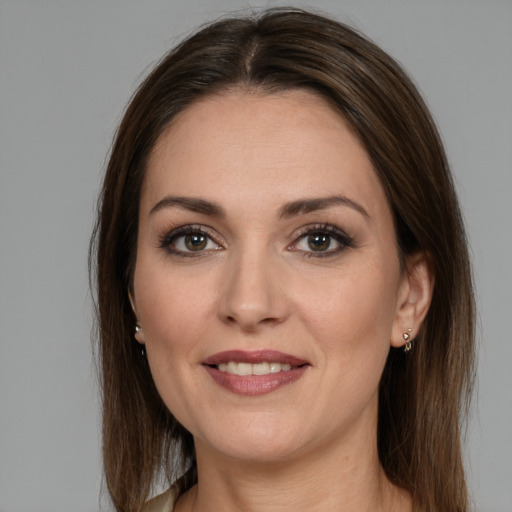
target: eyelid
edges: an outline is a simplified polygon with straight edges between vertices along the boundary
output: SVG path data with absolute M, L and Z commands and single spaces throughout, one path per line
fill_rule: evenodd
M 345 231 L 338 227 L 332 224 L 326 223 L 315 223 L 313 224 L 309 224 L 302 227 L 297 230 L 297 237 L 303 236 L 307 234 L 315 233 L 320 232 L 330 234 L 338 234 L 347 238 L 351 238 Z
M 199 257 L 209 253 L 212 251 L 225 249 L 223 243 L 219 242 L 218 238 L 220 238 L 214 230 L 208 226 L 197 224 L 187 224 L 174 228 L 169 231 L 164 231 L 164 234 L 158 237 L 158 246 L 161 248 L 166 250 L 169 254 L 187 257 Z M 172 249 L 171 246 L 176 239 L 191 234 L 200 234 L 205 236 L 211 240 L 217 247 L 214 249 L 207 249 L 199 251 L 188 251 L 177 249 Z
M 339 254 L 349 248 L 353 247 L 354 243 L 354 239 L 343 230 L 333 225 L 324 223 L 322 224 L 315 224 L 303 226 L 298 231 L 293 242 L 288 247 L 288 249 L 302 254 L 303 257 L 308 257 L 319 258 L 333 256 Z M 296 247 L 300 240 L 307 236 L 313 235 L 314 234 L 325 234 L 332 237 L 340 244 L 337 248 L 324 251 L 305 251 Z
M 165 230 L 163 235 L 158 237 L 158 246 L 166 251 L 170 254 L 185 257 L 198 257 L 205 256 L 213 251 L 225 249 L 225 243 L 218 240 L 222 237 L 212 228 L 201 224 L 188 224 L 183 226 L 174 227 L 169 230 Z M 296 231 L 293 242 L 287 246 L 288 250 L 299 253 L 304 257 L 314 257 L 319 258 L 333 256 L 338 254 L 349 248 L 353 247 L 353 238 L 340 228 L 331 224 L 323 223 L 317 223 L 304 226 Z M 173 248 L 171 247 L 175 240 L 189 234 L 200 234 L 209 238 L 217 247 L 214 249 L 206 249 L 195 251 L 190 251 Z M 302 239 L 313 234 L 324 234 L 331 237 L 340 245 L 336 248 L 323 251 L 309 251 L 297 248 L 297 245 Z

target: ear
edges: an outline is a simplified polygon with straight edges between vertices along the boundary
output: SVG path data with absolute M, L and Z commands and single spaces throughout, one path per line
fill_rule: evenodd
M 129 299 L 132 310 L 137 320 L 136 327 L 134 334 L 135 339 L 141 344 L 145 344 L 144 333 L 142 329 L 139 321 L 134 299 L 132 294 L 129 290 L 128 295 Z M 140 327 L 140 330 L 136 329 Z
M 431 302 L 434 285 L 434 278 L 429 253 L 421 252 L 406 257 L 402 278 L 399 289 L 395 319 L 392 330 L 391 345 L 394 347 L 400 347 L 405 345 L 404 333 L 409 334 L 411 341 L 415 338 L 428 311 Z

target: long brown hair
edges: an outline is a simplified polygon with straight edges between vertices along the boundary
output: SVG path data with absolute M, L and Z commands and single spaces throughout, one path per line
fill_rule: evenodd
M 321 95 L 346 119 L 365 146 L 385 190 L 395 221 L 398 247 L 402 257 L 420 250 L 428 253 L 435 279 L 432 304 L 410 354 L 392 348 L 380 384 L 378 435 L 379 459 L 390 480 L 411 493 L 417 510 L 445 512 L 467 512 L 469 505 L 461 454 L 461 428 L 471 387 L 474 362 L 474 303 L 469 259 L 463 224 L 446 157 L 434 123 L 415 86 L 393 59 L 355 30 L 327 18 L 297 9 L 272 9 L 255 16 L 222 20 L 207 26 L 172 50 L 143 82 L 129 104 L 114 141 L 99 202 L 97 223 L 91 245 L 91 272 L 96 274 L 99 351 L 103 396 L 103 451 L 106 482 L 117 511 L 137 512 L 152 491 L 154 480 L 161 474 L 182 493 L 197 481 L 192 436 L 176 422 L 157 394 L 147 363 L 134 336 L 135 318 L 128 299 L 135 265 L 140 194 L 147 158 L 163 130 L 177 114 L 199 98 L 232 89 L 243 88 L 270 93 L 297 88 L 309 89 Z

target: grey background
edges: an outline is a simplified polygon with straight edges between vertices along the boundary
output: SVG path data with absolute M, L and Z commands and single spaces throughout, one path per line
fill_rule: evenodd
M 92 316 L 87 280 L 86 257 L 99 181 L 112 136 L 128 98 L 143 75 L 164 52 L 196 26 L 230 11 L 269 4 L 236 0 L 149 0 L 143 1 L 101 0 L 2 0 L 0 8 L 0 512 L 77 512 L 99 510 L 101 478 L 97 387 L 89 337 Z M 422 90 L 440 126 L 456 179 L 471 238 L 480 311 L 480 338 L 479 391 L 468 434 L 468 469 L 477 510 L 484 512 L 512 512 L 512 371 L 512 342 L 508 327 L 512 314 L 512 200 L 512 2 L 508 0 L 326 0 L 309 3 L 361 29 L 404 64 Z

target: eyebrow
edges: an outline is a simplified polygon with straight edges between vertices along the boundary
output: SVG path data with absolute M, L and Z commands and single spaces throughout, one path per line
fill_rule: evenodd
M 207 215 L 221 218 L 225 217 L 225 213 L 221 206 L 213 202 L 198 198 L 175 196 L 167 196 L 155 204 L 148 214 L 151 215 L 165 208 L 176 207 L 195 212 Z
M 349 207 L 362 214 L 364 217 L 369 218 L 369 215 L 365 208 L 358 203 L 342 195 L 333 195 L 333 196 L 314 198 L 307 198 L 294 201 L 283 206 L 280 211 L 280 218 L 290 217 L 298 215 L 302 215 L 340 205 Z
M 335 195 L 326 197 L 300 199 L 286 204 L 279 210 L 279 218 L 287 218 L 322 210 L 338 205 L 349 207 L 360 213 L 365 217 L 369 217 L 367 211 L 358 203 L 342 195 Z M 151 215 L 165 208 L 176 207 L 210 216 L 221 218 L 226 218 L 225 211 L 221 206 L 214 202 L 198 198 L 194 198 L 181 196 L 166 196 L 155 204 L 148 214 Z

